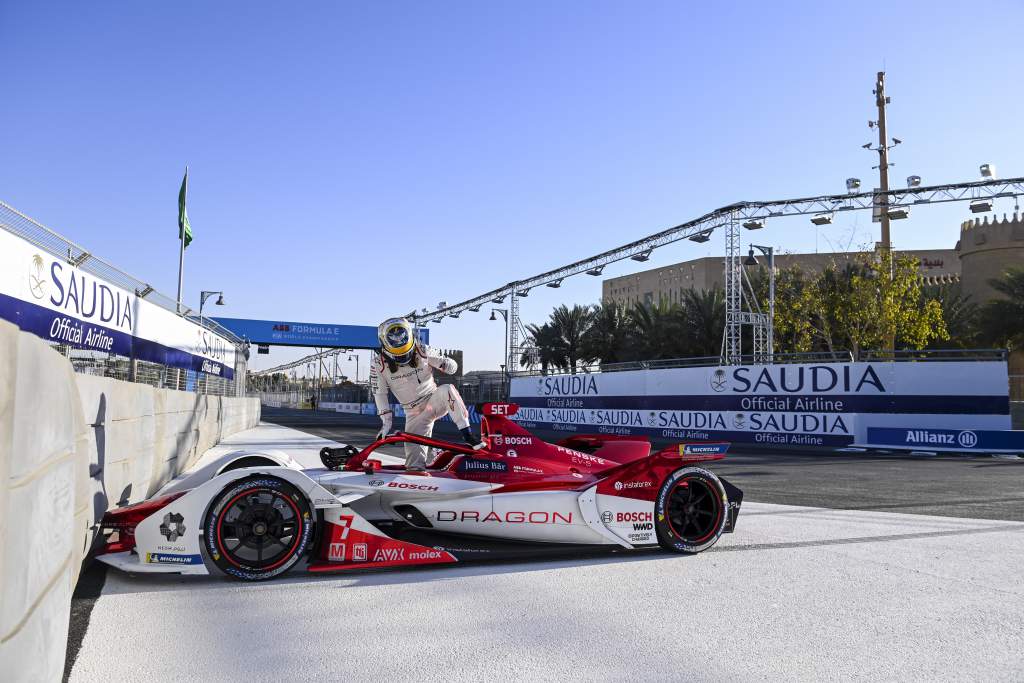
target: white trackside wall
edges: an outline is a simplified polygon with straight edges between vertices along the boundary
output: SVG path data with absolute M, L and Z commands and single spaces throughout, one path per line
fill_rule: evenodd
M 867 428 L 880 427 L 998 430 L 1010 429 L 1007 364 L 1004 360 L 969 362 L 873 362 L 682 368 L 512 378 L 510 400 L 521 405 L 514 419 L 528 429 L 543 428 L 567 432 L 645 435 L 690 441 L 719 440 L 785 446 L 843 446 L 867 442 Z

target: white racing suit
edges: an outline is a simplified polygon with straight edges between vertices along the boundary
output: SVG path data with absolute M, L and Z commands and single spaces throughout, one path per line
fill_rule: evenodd
M 385 358 L 379 353 L 371 364 L 370 384 L 376 406 L 382 421 L 382 434 L 390 433 L 392 421 L 388 396 L 389 389 L 403 407 L 406 414 L 405 432 L 431 437 L 434 422 L 449 413 L 459 430 L 469 427 L 469 415 L 462 398 L 454 385 L 436 385 L 432 370 L 437 369 L 446 374 L 453 374 L 458 368 L 456 361 L 450 358 L 434 355 L 428 347 L 417 351 L 411 364 L 398 366 L 396 371 L 392 373 Z M 406 469 L 425 469 L 426 464 L 427 446 L 405 443 Z

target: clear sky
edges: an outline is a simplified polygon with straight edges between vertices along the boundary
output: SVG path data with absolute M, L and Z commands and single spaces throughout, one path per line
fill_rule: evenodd
M 890 133 L 905 142 L 892 153 L 894 184 L 914 173 L 927 184 L 977 179 L 980 162 L 996 163 L 1001 176 L 1024 176 L 1022 2 L 999 0 L 971 6 L 955 2 L 846 3 L 736 2 L 314 2 L 37 3 L 0 0 L 0 62 L 3 66 L 4 103 L 0 110 L 0 198 L 173 297 L 177 274 L 176 198 L 184 166 L 190 166 L 189 214 L 196 237 L 186 257 L 186 302 L 195 307 L 200 289 L 225 289 L 224 316 L 373 324 L 390 315 L 472 295 L 641 237 L 734 201 L 842 192 L 846 176 L 860 176 L 869 188 L 877 155 L 859 148 L 874 137 L 865 123 L 874 116 L 872 89 L 876 70 L 887 70 Z M 502 353 L 502 323 L 487 321 L 486 310 L 433 328 L 435 344 L 466 349 L 467 369 L 496 368 Z M 919 210 L 893 227 L 896 248 L 952 248 L 966 207 Z M 581 276 L 523 301 L 524 322 L 539 322 L 557 303 L 595 303 L 600 297 L 600 278 Z M 815 249 L 815 231 L 805 218 L 771 223 L 756 239 L 795 252 Z M 855 214 L 820 231 L 819 249 L 877 240 L 869 216 Z M 688 241 L 659 250 L 645 268 L 723 252 L 721 236 L 702 246 Z M 256 367 L 283 362 L 305 352 L 275 350 Z M 605 271 L 612 277 L 641 268 L 629 260 Z

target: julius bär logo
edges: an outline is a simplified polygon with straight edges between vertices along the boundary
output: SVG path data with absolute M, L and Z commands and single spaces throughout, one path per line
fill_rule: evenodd
M 713 390 L 717 392 L 725 391 L 727 382 L 725 369 L 720 368 L 716 368 L 712 374 L 709 380 L 710 385 Z
M 36 254 L 32 257 L 29 275 L 29 285 L 31 293 L 35 299 L 42 299 L 45 295 L 44 262 L 40 255 Z

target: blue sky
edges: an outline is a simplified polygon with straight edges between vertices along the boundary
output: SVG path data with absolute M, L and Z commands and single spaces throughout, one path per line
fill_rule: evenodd
M 4 66 L 5 104 L 0 110 L 0 198 L 173 296 L 177 272 L 176 194 L 185 164 L 190 166 L 189 211 L 196 238 L 186 258 L 186 301 L 195 305 L 200 288 L 226 290 L 225 316 L 372 324 L 394 313 L 459 299 L 629 241 L 737 200 L 779 198 L 842 191 L 845 177 L 860 176 L 868 187 L 878 156 L 859 148 L 873 137 L 865 123 L 874 116 L 871 90 L 876 70 L 887 70 L 890 134 L 905 140 L 892 156 L 895 183 L 916 172 L 926 184 L 975 179 L 980 162 L 996 163 L 1001 176 L 1024 176 L 1020 35 L 1024 4 L 996 0 L 967 11 L 962 3 L 732 3 L 722 7 L 686 2 L 34 3 L 0 0 L 0 61 Z M 486 320 L 486 312 L 434 328 L 435 344 L 466 349 L 467 369 L 495 368 L 500 361 L 503 325 Z M 949 248 L 955 244 L 964 207 L 927 209 L 893 225 L 896 248 Z M 524 321 L 540 321 L 555 304 L 598 301 L 600 279 L 583 276 L 524 300 Z M 757 238 L 789 251 L 814 250 L 815 232 L 805 218 L 772 223 Z M 822 232 L 819 244 L 868 244 L 875 238 L 869 216 L 846 216 Z M 723 252 L 719 237 L 704 245 L 687 242 L 657 251 L 647 267 Z M 260 364 L 279 363 L 303 352 L 276 350 Z M 640 268 L 629 262 L 606 269 L 612 277 Z

